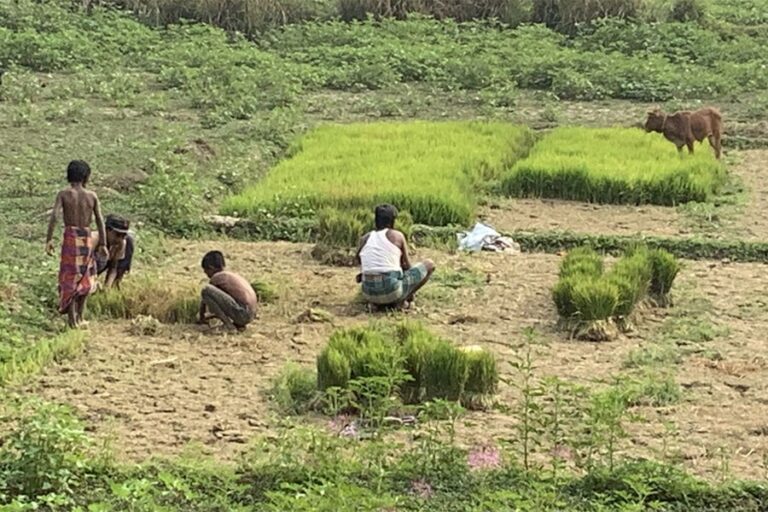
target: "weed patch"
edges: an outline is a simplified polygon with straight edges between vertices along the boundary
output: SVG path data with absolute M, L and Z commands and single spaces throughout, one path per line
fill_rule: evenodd
M 526 158 L 518 162 L 504 178 L 501 187 L 508 196 L 556 198 L 596 203 L 616 203 L 673 205 L 690 201 L 705 201 L 724 183 L 724 170 L 704 146 L 693 155 L 677 156 L 674 146 L 661 137 L 634 129 L 607 129 L 559 128 L 541 140 Z

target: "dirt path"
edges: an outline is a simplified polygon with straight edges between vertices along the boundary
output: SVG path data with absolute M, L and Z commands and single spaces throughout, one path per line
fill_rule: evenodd
M 278 421 L 265 395 L 272 379 L 287 360 L 312 368 L 315 357 L 335 327 L 364 324 L 370 319 L 354 304 L 353 270 L 318 266 L 308 258 L 310 246 L 286 244 L 210 243 L 185 242 L 164 267 L 165 279 L 189 279 L 204 251 L 219 246 L 229 258 L 231 267 L 253 278 L 265 279 L 279 291 L 279 301 L 262 309 L 259 320 L 243 335 L 209 335 L 192 326 L 168 326 L 153 338 L 130 335 L 126 321 L 94 324 L 87 350 L 76 360 L 50 367 L 28 390 L 46 398 L 74 405 L 98 436 L 115 438 L 116 451 L 125 458 L 142 459 L 151 454 L 177 454 L 191 443 L 220 458 L 231 458 L 248 438 L 269 431 Z M 762 456 L 768 453 L 768 369 L 765 334 L 768 330 L 768 301 L 763 296 L 768 284 L 766 266 L 755 264 L 731 265 L 689 261 L 679 280 L 679 291 L 704 304 L 702 316 L 676 330 L 676 343 L 690 353 L 675 370 L 685 393 L 682 402 L 668 407 L 637 409 L 645 421 L 631 424 L 631 453 L 647 456 L 660 453 L 664 443 L 677 460 L 701 475 L 716 478 L 725 459 L 736 476 L 762 478 Z M 664 319 L 656 314 L 644 319 L 637 334 L 604 345 L 571 341 L 554 330 L 555 314 L 549 295 L 559 261 L 557 256 L 527 254 L 512 256 L 493 254 L 470 256 L 423 252 L 417 256 L 436 258 L 441 271 L 420 297 L 418 311 L 411 315 L 459 343 L 480 343 L 499 355 L 500 369 L 506 378 L 518 378 L 509 362 L 520 356 L 525 345 L 524 329 L 534 326 L 539 334 L 534 357 L 537 376 L 557 376 L 575 383 L 602 386 L 618 374 L 630 350 L 651 345 Z M 508 438 L 513 435 L 514 417 L 495 411 L 471 414 L 462 430 L 466 438 Z M 296 324 L 295 317 L 309 306 L 324 308 L 334 314 L 334 324 Z M 712 331 L 705 320 L 724 325 L 730 332 L 715 332 L 711 341 L 702 340 L 702 329 Z M 514 389 L 503 387 L 500 399 L 511 406 L 517 402 Z M 667 433 L 664 422 L 676 425 Z

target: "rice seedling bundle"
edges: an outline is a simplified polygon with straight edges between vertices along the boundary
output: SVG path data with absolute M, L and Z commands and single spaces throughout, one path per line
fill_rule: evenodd
M 527 152 L 534 140 L 529 129 L 502 123 L 472 122 L 418 122 L 404 123 L 377 123 L 321 126 L 305 136 L 293 150 L 294 156 L 280 163 L 259 183 L 224 202 L 222 212 L 228 215 L 249 216 L 266 211 L 278 216 L 287 211 L 311 212 L 328 207 L 340 209 L 372 209 L 376 204 L 387 202 L 409 212 L 416 223 L 432 225 L 466 224 L 470 222 L 477 204 L 477 190 L 490 180 L 499 179 L 518 157 Z
M 400 371 L 408 375 L 410 379 L 400 386 L 399 395 L 405 403 L 418 403 L 424 400 L 441 399 L 461 401 L 469 406 L 496 393 L 499 378 L 495 356 L 479 347 L 460 348 L 426 330 L 421 324 L 403 323 L 393 329 L 387 325 L 348 329 L 335 332 L 317 359 L 318 386 L 321 390 L 333 386 L 347 387 L 350 381 L 358 378 L 394 375 Z
M 133 278 L 123 282 L 120 289 L 115 288 L 95 293 L 89 301 L 88 306 L 91 313 L 98 317 L 132 319 L 141 316 L 151 316 L 164 323 L 194 323 L 198 314 L 200 301 L 198 289 L 194 286 L 171 283 L 149 278 Z
M 540 141 L 526 158 L 516 163 L 503 179 L 501 188 L 508 196 L 556 198 L 596 203 L 610 203 L 674 205 L 690 201 L 705 201 L 723 182 L 726 173 L 706 144 L 697 147 L 693 155 L 678 155 L 675 146 L 660 135 L 630 128 L 599 129 L 575 127 L 564 127 L 555 130 Z
M 602 272 L 602 263 L 594 260 L 600 256 L 591 249 L 580 248 L 572 251 L 562 260 L 560 271 L 560 278 L 553 288 L 552 297 L 559 316 L 582 337 L 598 340 L 609 339 L 616 320 L 625 329 L 630 323 L 629 318 L 637 304 L 650 295 L 658 305 L 666 305 L 670 288 L 679 269 L 679 265 L 674 256 L 663 250 L 650 250 L 645 247 L 632 247 L 606 272 Z

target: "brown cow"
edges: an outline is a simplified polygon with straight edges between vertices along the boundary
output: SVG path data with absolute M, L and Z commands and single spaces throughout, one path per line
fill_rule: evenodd
M 644 127 L 647 132 L 655 132 L 662 133 L 666 139 L 674 143 L 677 147 L 678 151 L 682 152 L 683 146 L 687 146 L 690 154 L 694 153 L 694 141 L 702 142 L 704 138 L 708 138 L 709 142 L 715 153 L 716 159 L 721 157 L 722 118 L 720 112 L 712 107 L 706 107 L 695 111 L 680 111 L 673 114 L 667 114 L 657 108 L 648 112 L 648 116 Z

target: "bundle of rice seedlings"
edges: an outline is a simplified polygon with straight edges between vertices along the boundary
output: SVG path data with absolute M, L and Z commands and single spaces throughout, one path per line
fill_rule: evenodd
M 317 239 L 319 243 L 329 247 L 337 247 L 352 248 L 356 246 L 361 236 L 369 229 L 370 224 L 367 225 L 359 218 L 368 216 L 362 211 L 346 211 L 333 208 L 325 208 L 318 213 L 317 229 Z
M 629 255 L 622 258 L 616 262 L 606 277 L 608 281 L 616 285 L 619 291 L 619 301 L 615 313 L 619 317 L 626 318 L 630 316 L 636 305 L 646 297 L 651 281 L 651 265 L 646 250 L 638 250 Z
M 466 354 L 445 340 L 440 340 L 435 345 L 430 356 L 427 360 L 423 370 L 423 376 L 425 391 L 426 400 L 441 399 L 456 401 L 461 399 L 468 376 L 468 359 Z
M 94 294 L 89 303 L 89 309 L 91 313 L 98 317 L 131 319 L 142 315 L 151 316 L 164 323 L 194 323 L 197 317 L 200 302 L 198 290 L 193 286 L 162 282 L 155 279 L 132 279 L 123 283 L 121 289 L 113 289 Z
M 679 263 L 673 255 L 666 251 L 658 249 L 649 251 L 649 257 L 652 274 L 650 285 L 650 292 L 657 305 L 664 307 L 671 305 L 671 298 L 670 293 L 675 279 L 681 268 Z
M 275 303 L 278 299 L 278 295 L 272 286 L 265 282 L 257 280 L 251 282 L 251 286 L 256 294 L 256 295 L 260 304 L 270 304 Z
M 612 339 L 615 335 L 615 325 L 612 319 L 615 313 L 619 299 L 619 291 L 616 285 L 604 279 L 584 279 L 574 285 L 573 298 L 579 321 L 577 332 L 578 338 L 596 341 L 604 341 Z
M 317 377 L 310 369 L 304 368 L 294 363 L 288 363 L 280 372 L 273 382 L 270 394 L 271 399 L 276 402 L 279 408 L 283 411 L 292 414 L 301 414 L 311 409 L 318 396 Z
M 462 403 L 469 408 L 484 408 L 488 397 L 496 393 L 499 379 L 497 364 L 495 356 L 493 354 L 479 346 L 467 346 L 460 349 L 466 355 L 467 363 L 467 378 L 462 399 Z
M 320 354 L 317 358 L 316 364 L 317 370 L 317 386 L 319 390 L 324 390 L 330 387 L 335 387 L 346 388 L 351 378 L 351 366 L 347 357 L 335 347 L 327 346 Z
M 590 247 L 579 247 L 568 252 L 561 264 L 560 269 L 560 277 L 566 277 L 575 274 L 583 274 L 597 276 L 603 274 L 603 259 L 595 250 Z
M 568 319 L 574 317 L 577 311 L 573 298 L 573 290 L 576 283 L 580 281 L 579 276 L 572 276 L 559 279 L 552 291 L 553 300 L 555 304 L 558 313 L 561 318 Z
M 407 325 L 400 334 L 405 336 L 401 339 L 405 370 L 413 379 L 403 385 L 401 392 L 404 403 L 420 403 L 424 395 L 425 369 L 436 347 L 440 340 L 423 328 L 412 329 Z

